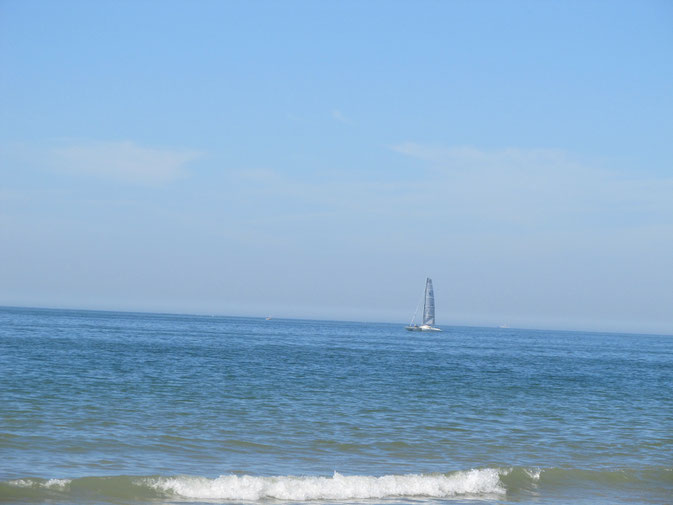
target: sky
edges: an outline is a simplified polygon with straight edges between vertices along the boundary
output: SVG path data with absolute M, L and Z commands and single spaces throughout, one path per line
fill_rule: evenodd
M 673 334 L 673 4 L 669 1 L 193 1 L 78 1 L 0 0 L 0 305 L 374 321 L 408 323 L 421 297 L 426 276 L 434 279 L 438 326 L 470 325 Z

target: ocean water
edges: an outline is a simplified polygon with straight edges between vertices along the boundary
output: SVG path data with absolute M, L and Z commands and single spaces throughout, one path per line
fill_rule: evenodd
M 0 308 L 0 502 L 65 504 L 278 503 L 454 504 L 673 503 L 673 336 L 586 333 L 444 326 L 443 333 L 409 333 L 401 325 L 339 322 Z

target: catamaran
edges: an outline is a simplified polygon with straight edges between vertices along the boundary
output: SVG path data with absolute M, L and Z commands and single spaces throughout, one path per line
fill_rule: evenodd
M 423 319 L 421 325 L 413 324 L 418 310 L 418 306 L 409 325 L 405 327 L 406 330 L 411 331 L 441 331 L 441 329 L 434 327 L 435 321 L 435 313 L 434 294 L 432 281 L 429 277 L 426 280 L 424 299 Z

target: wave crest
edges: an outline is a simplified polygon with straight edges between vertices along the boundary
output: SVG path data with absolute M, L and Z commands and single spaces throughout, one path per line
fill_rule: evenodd
M 101 500 L 132 500 L 141 503 L 170 498 L 227 502 L 253 502 L 273 499 L 288 502 L 326 501 L 343 502 L 388 498 L 407 499 L 466 497 L 494 497 L 509 494 L 516 495 L 542 492 L 543 490 L 600 487 L 606 492 L 618 492 L 630 489 L 673 489 L 673 468 L 598 470 L 563 468 L 541 468 L 509 467 L 505 468 L 485 468 L 439 474 L 416 474 L 373 476 L 361 475 L 345 476 L 336 472 L 331 476 L 277 476 L 225 475 L 215 478 L 192 476 L 95 476 L 72 479 L 48 479 L 26 478 L 0 482 L 0 502 L 28 501 L 35 503 L 50 501 L 89 502 L 94 497 Z
M 288 476 L 266 477 L 227 475 L 212 479 L 197 477 L 158 478 L 145 480 L 144 484 L 154 489 L 187 498 L 237 500 L 255 501 L 263 499 L 275 499 L 296 501 L 364 499 L 398 497 L 447 497 L 469 494 L 504 494 L 505 490 L 500 483 L 498 470 L 492 469 L 477 469 L 449 474 L 423 475 L 416 474 L 402 475 L 388 475 L 379 477 L 367 476 L 345 476 L 335 472 L 332 477 L 304 477 Z

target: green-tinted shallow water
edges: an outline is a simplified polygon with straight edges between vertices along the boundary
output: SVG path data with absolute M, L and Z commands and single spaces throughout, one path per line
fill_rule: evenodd
M 0 313 L 0 501 L 12 503 L 199 503 L 203 502 L 474 503 L 673 503 L 673 337 L 477 328 L 445 327 L 443 333 L 408 333 L 398 325 L 1 308 Z

